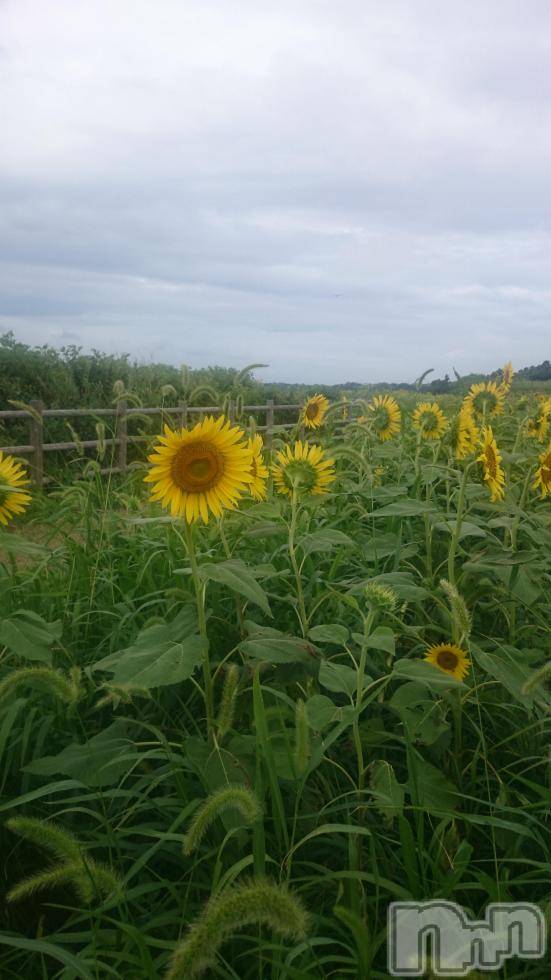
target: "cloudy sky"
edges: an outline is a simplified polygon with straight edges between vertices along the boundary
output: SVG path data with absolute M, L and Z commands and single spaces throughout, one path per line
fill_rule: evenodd
M 492 369 L 511 357 L 518 367 L 551 357 L 551 8 L 549 0 L 265 0 L 0 0 L 0 333 L 9 330 L 28 343 L 73 344 L 136 355 L 139 359 L 241 366 L 251 361 L 268 362 L 265 379 L 315 382 L 412 380 L 430 366 L 439 374 Z

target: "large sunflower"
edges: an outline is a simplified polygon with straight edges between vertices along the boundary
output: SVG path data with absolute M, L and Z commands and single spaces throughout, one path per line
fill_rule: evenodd
M 461 682 L 469 671 L 471 662 L 467 653 L 455 644 L 451 643 L 444 643 L 431 646 L 428 650 L 424 659 Z
M 294 447 L 287 446 L 276 454 L 277 463 L 272 466 L 272 472 L 277 492 L 289 495 L 295 489 L 300 493 L 322 494 L 327 492 L 329 485 L 335 480 L 334 460 L 327 457 L 321 447 L 296 440 Z
M 541 494 L 542 498 L 546 498 L 547 496 L 551 496 L 551 442 L 546 451 L 539 456 L 540 465 L 537 470 L 536 475 L 536 479 L 533 484 L 533 489 L 541 488 Z
M 268 471 L 262 455 L 263 445 L 262 437 L 258 434 L 256 434 L 248 440 L 248 447 L 251 454 L 251 471 L 253 480 L 249 487 L 249 491 L 254 500 L 261 501 L 266 499 L 266 481 L 268 477 Z
M 470 405 L 475 414 L 487 418 L 496 415 L 502 414 L 504 410 L 504 400 L 505 392 L 503 388 L 492 381 L 476 383 L 471 386 L 465 400 Z
M 158 437 L 159 444 L 148 458 L 153 465 L 144 480 L 152 484 L 151 499 L 160 502 L 175 517 L 185 517 L 186 523 L 192 523 L 201 518 L 207 524 L 211 512 L 218 518 L 225 508 L 233 509 L 254 480 L 251 470 L 251 451 L 243 441 L 245 433 L 222 416 L 216 419 L 209 415 L 189 430 L 183 429 L 175 431 L 165 426 L 164 436 Z
M 481 444 L 482 450 L 481 455 L 477 457 L 477 461 L 482 462 L 484 473 L 484 478 L 490 492 L 491 500 L 495 502 L 503 498 L 505 494 L 505 475 L 501 463 L 502 457 L 498 449 L 491 427 L 486 427 L 482 430 L 481 439 Z
M 329 400 L 324 396 L 319 393 L 308 398 L 302 409 L 300 421 L 307 429 L 318 429 L 322 424 L 325 416 L 330 405 Z
M 457 460 L 462 460 L 473 454 L 478 445 L 480 436 L 474 418 L 470 404 L 464 402 L 454 423 L 452 434 L 453 449 Z
M 22 513 L 27 507 L 32 499 L 30 494 L 23 489 L 29 484 L 25 469 L 11 456 L 5 456 L 0 450 L 0 523 L 7 525 L 11 518 Z
M 436 440 L 440 438 L 446 429 L 447 421 L 445 416 L 436 402 L 423 402 L 417 406 L 413 414 L 413 426 L 419 430 L 422 437 L 427 440 Z
M 382 442 L 389 440 L 395 436 L 400 430 L 401 418 L 401 412 L 397 402 L 392 396 L 386 395 L 380 395 L 374 397 L 367 407 L 370 414 L 367 419 L 371 424 L 372 428 Z

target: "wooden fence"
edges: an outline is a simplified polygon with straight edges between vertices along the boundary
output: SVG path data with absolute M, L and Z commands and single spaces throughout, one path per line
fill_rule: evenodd
M 116 408 L 46 409 L 41 401 L 35 400 L 28 403 L 31 410 L 0 410 L 0 420 L 29 419 L 29 444 L 0 447 L 0 451 L 8 454 L 28 456 L 32 483 L 41 488 L 44 483 L 44 454 L 48 452 L 90 449 L 106 446 L 116 446 L 116 466 L 110 467 L 108 472 L 124 472 L 127 468 L 128 445 L 150 441 L 154 436 L 129 435 L 127 429 L 128 420 L 135 416 L 175 416 L 180 426 L 186 426 L 190 415 L 221 414 L 220 406 L 191 407 L 182 402 L 176 407 L 131 408 L 124 399 L 119 402 Z M 50 419 L 87 418 L 113 417 L 115 422 L 114 438 L 61 442 L 44 442 L 44 421 Z M 254 412 L 265 413 L 266 424 L 257 426 L 257 430 L 265 433 L 266 444 L 270 446 L 273 433 L 288 428 L 289 424 L 275 425 L 275 413 L 283 411 L 300 411 L 300 405 L 275 405 L 272 399 L 261 405 L 243 405 L 243 414 Z M 226 413 L 231 420 L 235 418 L 235 402 L 229 401 Z

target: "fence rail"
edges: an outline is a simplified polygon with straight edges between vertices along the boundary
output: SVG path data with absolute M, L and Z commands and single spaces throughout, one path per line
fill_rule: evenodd
M 93 449 L 102 446 L 117 446 L 116 465 L 108 469 L 112 472 L 124 472 L 128 465 L 128 446 L 149 441 L 153 436 L 129 435 L 127 429 L 128 420 L 139 416 L 177 416 L 182 426 L 186 426 L 189 415 L 221 414 L 221 406 L 189 406 L 183 401 L 177 406 L 167 406 L 148 408 L 132 408 L 122 399 L 115 408 L 103 408 L 47 409 L 39 399 L 29 402 L 30 411 L 19 409 L 0 411 L 0 420 L 29 420 L 29 444 L 0 447 L 0 452 L 16 455 L 28 456 L 32 482 L 37 488 L 44 485 L 44 453 L 80 449 Z M 44 442 L 44 420 L 59 418 L 99 418 L 112 416 L 115 420 L 114 438 L 59 442 Z M 257 430 L 265 433 L 267 446 L 271 444 L 273 433 L 289 427 L 289 423 L 276 425 L 275 416 L 278 411 L 299 411 L 301 406 L 297 404 L 279 405 L 270 400 L 261 405 L 243 405 L 243 412 L 265 412 L 266 424 L 257 426 Z M 235 403 L 229 400 L 226 413 L 232 420 L 235 416 Z

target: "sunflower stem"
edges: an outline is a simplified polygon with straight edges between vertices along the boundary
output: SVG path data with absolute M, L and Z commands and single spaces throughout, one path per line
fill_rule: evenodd
M 364 628 L 358 668 L 355 704 L 355 715 L 353 725 L 353 735 L 356 753 L 358 777 L 357 793 L 358 801 L 358 821 L 363 824 L 365 817 L 365 808 L 362 804 L 362 799 L 365 786 L 365 763 L 359 722 L 363 697 L 365 671 L 369 639 L 376 615 L 372 609 L 364 619 Z M 362 867 L 363 850 L 362 846 L 363 842 L 360 835 L 354 835 L 350 842 L 350 856 L 351 870 L 359 877 Z M 355 907 L 358 914 L 365 914 L 365 898 L 362 886 L 361 880 L 351 882 L 351 899 L 353 908 Z
M 420 480 L 420 459 L 422 439 L 422 427 L 420 427 L 417 433 L 416 444 L 416 448 L 414 466 L 415 488 L 416 497 L 419 490 Z
M 455 750 L 454 754 L 458 778 L 461 774 L 462 737 L 462 699 L 460 690 L 451 691 L 452 713 L 453 714 Z
M 288 544 L 289 554 L 295 577 L 297 593 L 299 618 L 303 636 L 306 636 L 308 625 L 308 619 L 305 604 L 300 569 L 296 558 L 295 547 L 295 539 L 298 515 L 298 493 L 295 486 L 292 491 L 291 504 L 291 519 L 289 527 Z
M 457 506 L 454 531 L 452 535 L 448 557 L 448 581 L 455 586 L 455 558 L 462 527 L 462 523 L 464 515 L 467 479 L 471 463 L 468 463 L 464 469 L 460 487 L 458 502 Z
M 432 557 L 432 531 L 428 511 L 424 515 L 425 537 L 426 563 L 426 573 L 428 581 L 432 581 L 433 576 Z M 430 485 L 427 479 L 425 486 L 425 499 L 428 508 L 430 501 Z
M 517 539 L 522 513 L 525 503 L 532 475 L 530 468 L 526 476 L 518 505 L 518 512 L 514 522 L 510 530 L 510 545 L 512 552 L 516 552 L 517 544 Z M 516 628 L 517 597 L 512 594 L 509 624 L 509 642 L 513 643 L 515 638 Z M 513 566 L 509 578 L 509 588 L 513 584 L 515 571 L 516 566 Z
M 206 714 L 207 732 L 209 739 L 213 734 L 214 705 L 212 676 L 209 653 L 209 647 L 204 600 L 204 587 L 200 577 L 192 526 L 186 520 L 184 524 L 187 550 L 190 563 L 196 598 L 199 631 L 202 641 L 202 661 L 204 684 L 204 697 Z
M 363 694 L 365 671 L 367 656 L 369 638 L 375 618 L 375 613 L 371 610 L 368 615 L 364 618 L 364 630 L 357 676 L 356 699 L 356 714 L 353 727 L 358 767 L 358 793 L 361 803 L 361 796 L 363 792 L 365 781 L 365 770 L 361 737 L 359 727 L 359 717 Z
M 228 560 L 231 559 L 232 555 L 225 531 L 224 522 L 224 517 L 223 513 L 218 522 L 219 530 L 224 552 Z M 235 599 L 235 605 L 240 634 L 243 639 L 245 636 L 245 631 L 243 609 L 240 597 L 236 594 Z

